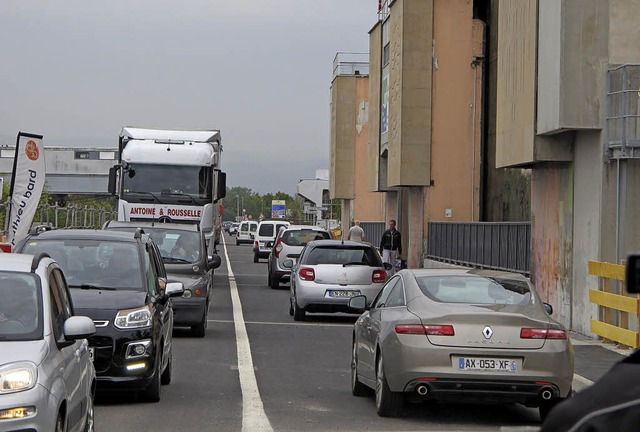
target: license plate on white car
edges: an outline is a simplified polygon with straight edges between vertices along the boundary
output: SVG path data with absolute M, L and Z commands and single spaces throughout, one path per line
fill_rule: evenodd
M 94 361 L 95 357 L 95 349 L 94 347 L 90 347 L 88 348 L 89 352 L 89 355 L 92 362 Z
M 513 359 L 492 358 L 472 357 L 459 357 L 454 359 L 454 364 L 459 370 L 472 371 L 506 372 L 517 372 L 519 369 L 518 362 Z
M 339 298 L 350 298 L 354 296 L 359 294 L 360 293 L 355 291 L 339 290 L 332 290 L 328 291 L 328 297 Z

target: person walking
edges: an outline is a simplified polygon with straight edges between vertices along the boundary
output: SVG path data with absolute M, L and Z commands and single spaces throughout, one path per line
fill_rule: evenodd
M 379 249 L 383 258 L 383 262 L 390 263 L 393 267 L 391 271 L 391 274 L 395 273 L 395 263 L 396 261 L 402 253 L 401 234 L 396 228 L 396 221 L 392 219 L 389 222 L 389 227 L 382 235 Z
M 360 226 L 360 222 L 359 220 L 355 220 L 354 226 L 352 226 L 349 230 L 348 235 L 348 239 L 352 241 L 361 242 L 363 242 L 365 238 L 365 234 L 363 229 Z

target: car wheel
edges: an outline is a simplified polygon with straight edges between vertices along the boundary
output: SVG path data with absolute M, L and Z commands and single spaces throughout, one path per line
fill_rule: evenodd
M 192 336 L 200 338 L 203 338 L 205 335 L 207 324 L 207 314 L 206 309 L 201 320 L 199 323 L 191 327 L 191 332 Z
M 297 300 L 294 298 L 292 299 L 293 307 L 293 316 L 295 321 L 304 321 L 306 318 L 306 312 L 304 308 L 300 308 L 297 304 Z
M 64 422 L 65 422 L 64 416 L 62 412 L 59 412 L 56 420 L 55 427 L 55 432 L 64 432 L 65 430 L 65 426 Z
M 378 359 L 376 370 L 376 384 L 375 393 L 376 409 L 379 416 L 384 417 L 394 417 L 399 416 L 402 412 L 404 401 L 403 399 L 404 395 L 400 392 L 392 392 L 389 388 L 384 371 L 382 355 L 380 355 Z
M 370 389 L 360 382 L 358 378 L 357 367 L 357 345 L 354 337 L 352 350 L 351 367 L 351 386 L 352 394 L 359 397 L 367 395 Z
M 271 283 L 269 284 L 272 289 L 279 289 L 279 282 L 278 278 L 274 275 L 275 276 L 271 276 L 269 282 Z
M 86 421 L 85 425 L 84 432 L 94 432 L 95 428 L 94 405 L 94 392 L 92 391 L 89 395 L 87 399 L 87 406 Z
M 158 352 L 156 356 L 155 367 L 154 375 L 152 380 L 148 386 L 143 392 L 144 399 L 149 402 L 159 402 L 161 398 L 161 360 L 162 362 L 161 348 L 157 347 Z
M 291 300 L 290 298 L 289 309 L 289 315 L 292 316 L 294 315 L 294 311 L 292 298 Z
M 167 385 L 171 383 L 172 377 L 172 345 L 171 347 L 168 354 L 168 358 L 167 365 L 161 376 L 161 385 Z
M 254 261 L 254 263 L 258 263 L 259 261 L 259 257 L 257 253 L 254 253 L 253 263 Z
M 237 247 L 240 243 L 238 239 L 236 239 L 236 245 Z

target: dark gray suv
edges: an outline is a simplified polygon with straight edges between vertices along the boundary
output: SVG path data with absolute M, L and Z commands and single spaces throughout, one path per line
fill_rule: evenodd
M 130 222 L 110 221 L 103 228 L 108 230 L 127 231 L 133 232 L 139 227 L 153 239 L 158 246 L 170 281 L 182 282 L 184 289 L 182 296 L 173 299 L 174 310 L 175 314 L 174 325 L 190 327 L 192 335 L 198 337 L 204 337 L 208 321 L 208 310 L 211 298 L 211 292 L 214 269 L 219 267 L 221 261 L 210 243 L 208 251 L 204 234 L 196 224 L 185 224 L 142 222 Z

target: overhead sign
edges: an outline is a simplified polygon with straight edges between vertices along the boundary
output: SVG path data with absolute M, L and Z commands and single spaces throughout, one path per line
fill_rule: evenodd
M 284 200 L 272 200 L 272 218 L 285 218 L 286 212 L 286 201 Z
M 6 240 L 13 246 L 20 240 L 26 236 L 31 226 L 45 183 L 45 160 L 42 136 L 19 132 L 17 139 L 11 185 L 11 208 Z

